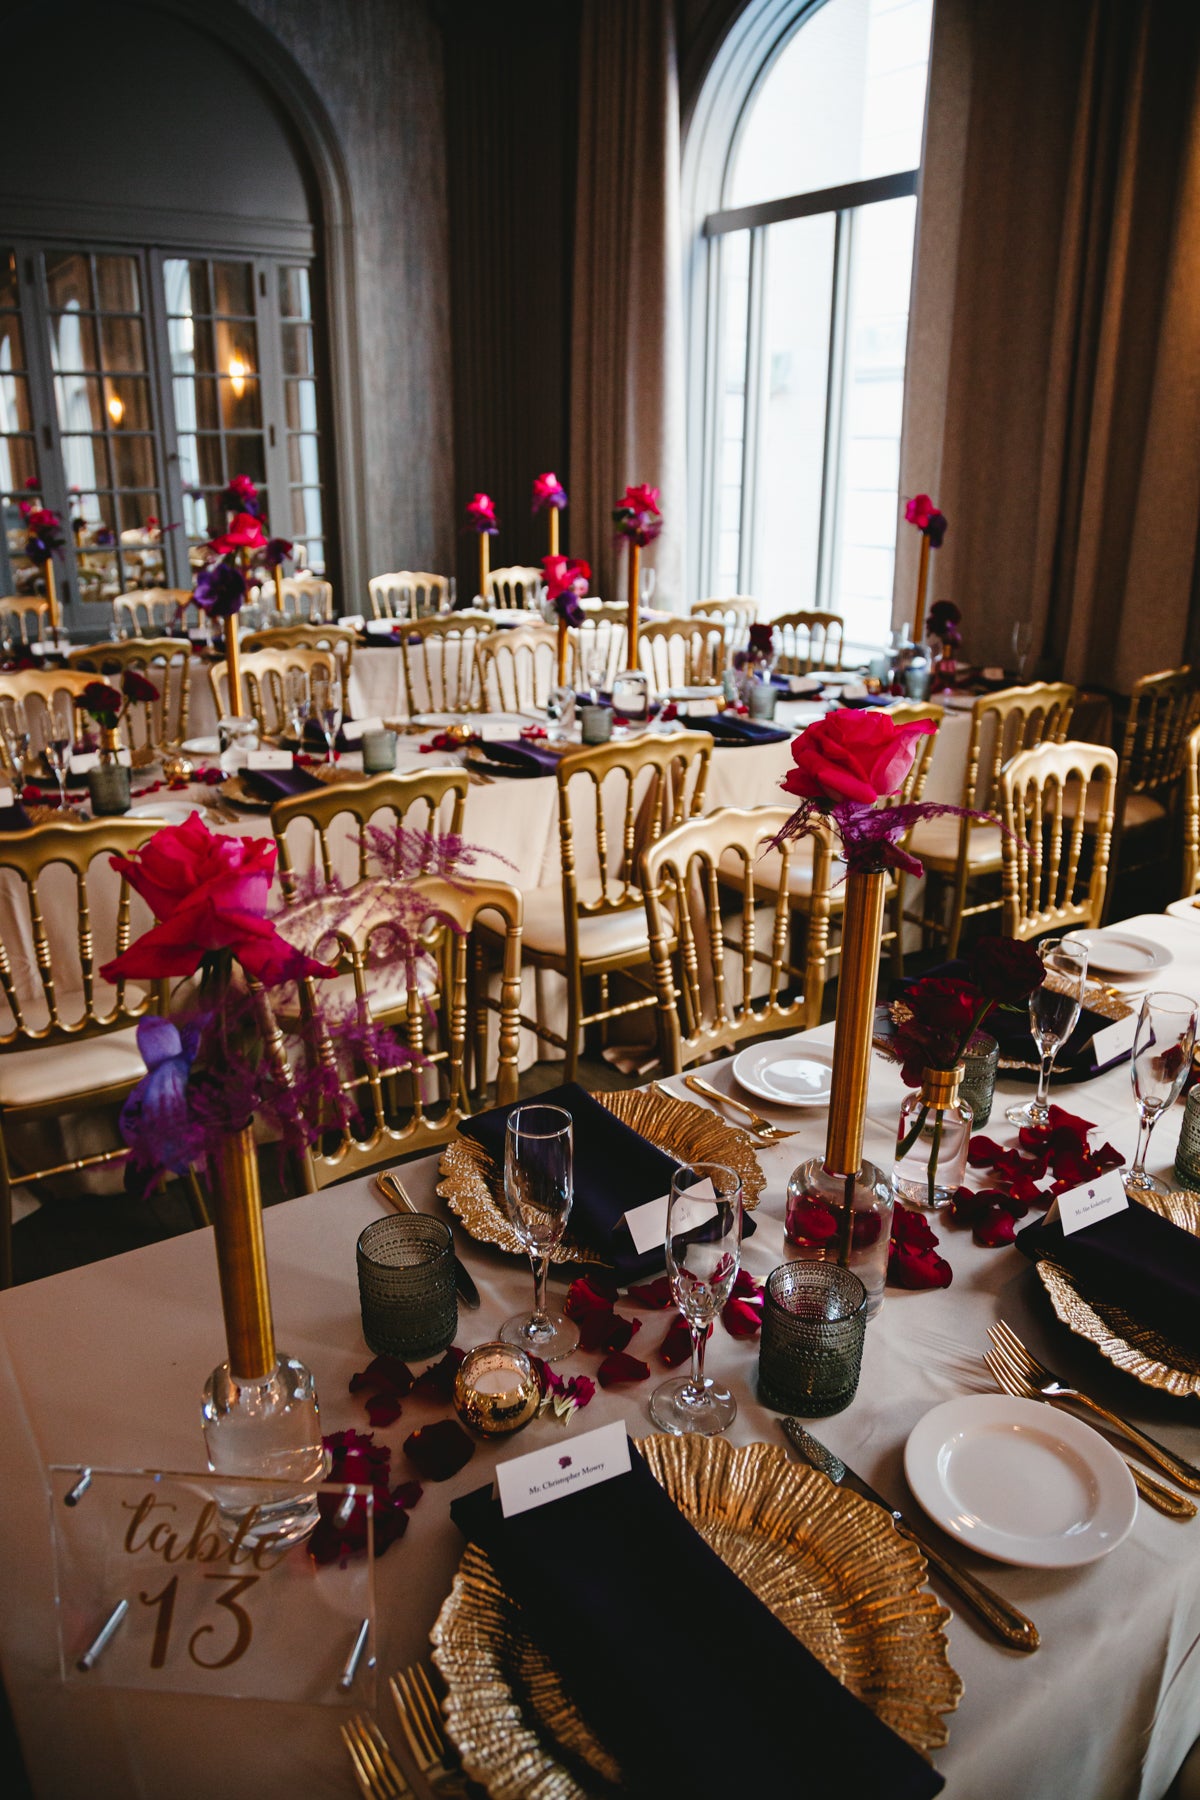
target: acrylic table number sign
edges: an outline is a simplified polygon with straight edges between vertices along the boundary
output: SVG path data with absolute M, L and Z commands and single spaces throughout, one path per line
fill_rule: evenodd
M 368 1486 L 321 1482 L 310 1489 L 323 1517 L 355 1548 L 319 1566 L 307 1540 L 286 1546 L 261 1521 L 278 1495 L 278 1481 L 202 1474 L 54 1465 L 47 1469 L 61 1678 L 68 1685 L 213 1694 L 220 1697 L 374 1707 L 376 1695 L 373 1492 Z

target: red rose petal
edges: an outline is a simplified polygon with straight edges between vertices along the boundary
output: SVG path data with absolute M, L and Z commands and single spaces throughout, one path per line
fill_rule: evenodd
M 652 1308 L 664 1308 L 673 1304 L 672 1284 L 669 1277 L 663 1276 L 652 1282 L 628 1288 L 625 1298 L 636 1305 Z
M 607 1333 L 599 1347 L 612 1351 L 622 1351 L 626 1349 L 634 1334 L 640 1329 L 641 1320 L 633 1320 L 614 1313 Z
M 638 1382 L 648 1379 L 650 1372 L 649 1366 L 635 1358 L 623 1353 L 614 1353 L 605 1358 L 597 1372 L 597 1378 L 601 1386 L 606 1388 L 613 1385 Z
M 446 1403 L 453 1398 L 455 1380 L 458 1369 L 466 1353 L 455 1347 L 450 1347 L 440 1360 L 429 1367 L 414 1381 L 411 1397 Z
M 390 1425 L 402 1415 L 402 1405 L 400 1399 L 394 1395 L 381 1393 L 368 1398 L 366 1408 L 367 1418 L 373 1428 L 382 1428 Z
M 682 1314 L 677 1313 L 659 1348 L 659 1359 L 666 1367 L 676 1367 L 690 1358 L 692 1346 L 692 1334 Z
M 462 1469 L 475 1453 L 475 1444 L 455 1420 L 444 1420 L 418 1428 L 404 1442 L 403 1451 L 424 1479 L 440 1481 L 448 1479 Z
M 350 1394 L 369 1389 L 388 1392 L 404 1397 L 414 1386 L 414 1378 L 406 1363 L 391 1356 L 381 1355 L 375 1357 L 365 1370 L 352 1375 L 349 1386 Z
M 949 1287 L 953 1278 L 953 1273 L 949 1264 L 934 1249 L 914 1250 L 893 1241 L 889 1254 L 887 1281 L 891 1285 L 911 1290 L 923 1290 Z
M 1004 1206 L 997 1203 L 975 1221 L 973 1228 L 973 1240 L 982 1247 L 1001 1247 L 1015 1243 L 1015 1220 L 1013 1214 Z
M 757 1334 L 762 1325 L 762 1307 L 749 1300 L 734 1296 L 726 1303 L 721 1312 L 722 1323 L 732 1336 L 738 1339 L 750 1338 Z

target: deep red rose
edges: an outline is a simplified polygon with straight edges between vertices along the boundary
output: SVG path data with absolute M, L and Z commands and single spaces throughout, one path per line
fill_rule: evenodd
M 905 520 L 914 525 L 923 532 L 926 528 L 932 515 L 936 509 L 930 495 L 922 493 L 911 498 L 907 503 L 905 509 Z
M 954 978 L 931 976 L 913 982 L 904 995 L 904 1003 L 910 1010 L 919 1024 L 934 1031 L 952 1034 L 957 1039 L 963 1038 L 972 1024 L 980 1005 L 979 996 L 971 984 Z
M 250 513 L 242 511 L 234 515 L 226 532 L 212 541 L 208 547 L 218 557 L 240 549 L 260 549 L 266 546 L 267 540 L 261 519 Z
M 127 669 L 122 678 L 122 690 L 126 698 L 133 703 L 151 702 L 159 698 L 159 690 L 155 684 L 139 671 L 132 669 Z
M 81 697 L 81 703 L 85 711 L 107 728 L 116 727 L 123 705 L 121 693 L 103 681 L 94 681 L 87 684 Z
M 833 804 L 846 800 L 869 804 L 898 791 L 912 766 L 918 738 L 937 730 L 932 720 L 921 720 L 898 727 L 885 712 L 842 710 L 815 721 L 795 738 L 790 749 L 795 766 L 781 784 L 784 790 L 803 798 Z
M 988 936 L 978 940 L 971 954 L 969 965 L 970 977 L 985 998 L 998 1005 L 1022 1006 L 1045 981 L 1045 969 L 1037 950 L 1030 944 L 998 936 Z

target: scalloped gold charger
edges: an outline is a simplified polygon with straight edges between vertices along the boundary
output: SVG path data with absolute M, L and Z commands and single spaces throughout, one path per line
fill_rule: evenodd
M 638 1444 L 654 1476 L 718 1555 L 831 1673 L 912 1746 L 925 1753 L 947 1742 L 945 1715 L 957 1708 L 963 1685 L 950 1663 L 943 1626 L 950 1616 L 925 1586 L 927 1569 L 919 1550 L 896 1532 L 888 1514 L 764 1443 L 735 1448 L 724 1440 L 655 1436 Z M 469 1545 L 431 1634 L 434 1660 L 448 1685 L 445 1725 L 467 1772 L 496 1800 L 580 1800 L 622 1792 L 620 1767 L 594 1737 L 545 1656 L 524 1631 L 519 1607 L 506 1596 L 486 1555 Z
M 748 1134 L 704 1107 L 668 1094 L 640 1089 L 595 1094 L 595 1098 L 626 1125 L 680 1162 L 713 1161 L 732 1167 L 741 1175 L 745 1207 L 751 1211 L 757 1206 L 766 1181 Z M 523 1257 L 528 1254 L 518 1240 L 502 1207 L 503 1173 L 493 1158 L 471 1139 L 459 1135 L 440 1157 L 438 1191 L 473 1238 Z M 554 1263 L 589 1263 L 607 1266 L 601 1256 L 567 1235 L 551 1256 Z
M 1088 1299 L 1078 1288 L 1075 1277 L 1049 1257 L 1036 1263 L 1036 1270 L 1058 1319 L 1074 1334 L 1092 1343 L 1106 1359 L 1144 1385 L 1180 1397 L 1200 1396 L 1200 1360 L 1136 1319 L 1117 1304 Z M 1166 1196 L 1150 1195 L 1140 1202 L 1192 1235 L 1200 1238 L 1200 1195 L 1189 1190 L 1177 1190 Z

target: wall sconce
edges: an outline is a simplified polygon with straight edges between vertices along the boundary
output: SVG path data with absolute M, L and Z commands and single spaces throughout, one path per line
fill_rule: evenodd
M 107 401 L 107 411 L 114 427 L 119 427 L 122 423 L 125 409 L 123 401 L 118 395 L 112 394 Z
M 230 358 L 228 373 L 233 394 L 236 398 L 241 399 L 245 393 L 246 380 L 249 370 L 248 365 L 236 354 Z

